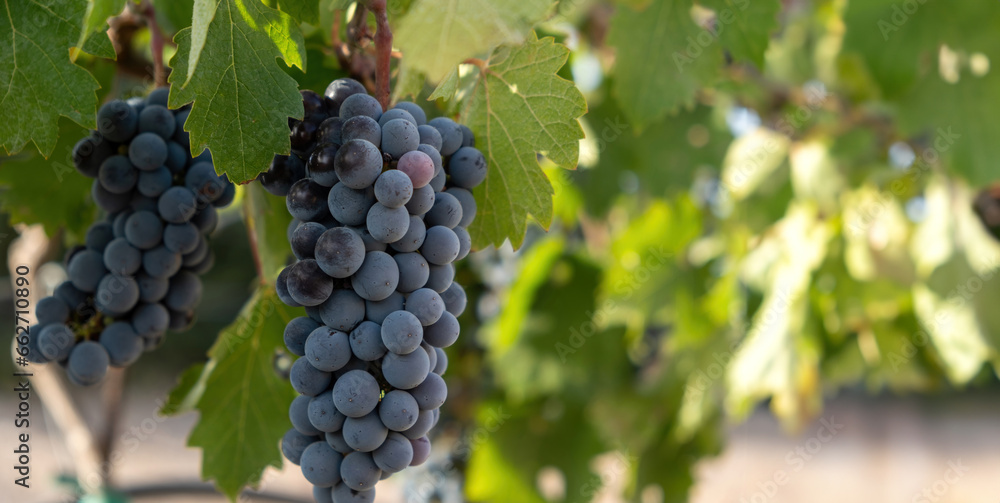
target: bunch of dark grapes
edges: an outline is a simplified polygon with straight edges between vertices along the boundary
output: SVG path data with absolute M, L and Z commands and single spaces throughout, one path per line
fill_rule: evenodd
M 218 223 L 216 208 L 230 204 L 235 196 L 235 185 L 217 175 L 208 152 L 191 159 L 188 133 L 182 130 L 189 111 L 167 109 L 168 88 L 158 88 L 147 97 L 106 103 L 98 112 L 98 129 L 77 143 L 72 153 L 76 170 L 94 180 L 91 193 L 94 202 L 108 215 L 105 220 L 94 223 L 86 233 L 85 244 L 72 249 L 65 259 L 69 279 L 36 305 L 37 325 L 29 329 L 28 358 L 35 363 L 57 362 L 65 367 L 70 381 L 80 385 L 91 385 L 101 381 L 110 366 L 125 367 L 135 362 L 143 352 L 158 348 L 168 330 L 183 330 L 191 324 L 202 288 L 199 277 L 215 264 L 207 239 Z
M 299 357 L 289 371 L 293 388 L 300 393 L 289 410 L 293 427 L 282 439 L 283 454 L 300 467 L 306 479 L 313 484 L 316 502 L 372 502 L 377 482 L 406 467 L 422 464 L 430 454 L 429 430 L 436 424 L 448 391 L 442 376 L 448 365 L 443 349 L 458 340 L 460 328 L 456 318 L 466 309 L 466 293 L 454 280 L 454 262 L 468 255 L 472 243 L 466 228 L 475 216 L 477 206 L 470 190 L 486 179 L 486 160 L 474 146 L 472 131 L 447 118 L 426 119 L 424 111 L 414 103 L 402 102 L 386 112 L 361 84 L 348 78 L 332 82 L 323 96 L 304 90 L 305 120 L 291 122 L 292 156 L 277 156 L 260 181 L 270 193 L 285 196 L 288 210 L 294 218 L 287 234 L 297 261 L 282 271 L 277 280 L 277 294 L 289 306 L 305 306 L 308 316 L 291 320 L 283 334 L 289 351 Z

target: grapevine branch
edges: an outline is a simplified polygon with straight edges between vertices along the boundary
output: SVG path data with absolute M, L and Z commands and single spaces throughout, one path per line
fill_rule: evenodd
M 368 4 L 376 18 L 375 44 L 376 48 L 376 97 L 384 110 L 389 110 L 390 92 L 390 66 L 392 55 L 392 44 L 393 38 L 388 21 L 386 0 L 373 0 Z
M 156 87 L 162 87 L 167 85 L 167 76 L 163 60 L 164 41 L 165 37 L 163 32 L 156 20 L 156 14 L 153 6 L 150 2 L 146 7 L 144 13 L 151 35 L 151 49 L 154 65 L 154 76 Z

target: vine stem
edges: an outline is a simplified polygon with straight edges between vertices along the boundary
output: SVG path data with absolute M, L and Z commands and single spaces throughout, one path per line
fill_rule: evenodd
M 163 60 L 164 41 L 165 37 L 163 32 L 156 20 L 156 16 L 155 9 L 151 3 L 147 3 L 144 13 L 146 19 L 151 33 L 151 50 L 154 63 L 154 78 L 156 87 L 163 87 L 167 85 L 167 75 Z
M 389 109 L 390 99 L 390 65 L 392 57 L 392 48 L 393 36 L 388 22 L 387 5 L 386 0 L 371 0 L 368 5 L 375 15 L 376 19 L 375 47 L 376 53 L 376 96 L 384 111 Z

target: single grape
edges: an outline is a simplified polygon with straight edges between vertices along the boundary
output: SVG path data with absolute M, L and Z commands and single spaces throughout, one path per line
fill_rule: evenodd
M 182 255 L 171 251 L 164 246 L 160 245 L 143 253 L 142 258 L 143 270 L 149 275 L 153 277 L 166 278 L 173 276 L 180 270 L 182 263 Z
M 161 218 L 169 223 L 179 224 L 189 221 L 195 213 L 197 209 L 195 195 L 191 190 L 180 186 L 175 186 L 168 189 L 159 197 L 157 205 L 159 213 Z
M 365 93 L 356 93 L 347 97 L 343 101 L 339 110 L 339 116 L 345 121 L 355 116 L 364 115 L 369 117 L 376 121 L 382 116 L 382 108 L 380 103 L 373 97 Z
M 324 273 L 335 278 L 345 278 L 349 277 L 361 268 L 366 256 L 364 243 L 361 237 L 353 230 L 343 227 L 337 227 L 325 231 L 316 241 L 315 250 L 316 261 Z
M 416 400 L 411 394 L 406 391 L 400 390 L 393 390 L 385 394 L 379 406 L 379 416 L 383 424 L 390 430 L 397 432 L 405 431 L 412 427 L 416 422 L 418 418 L 419 406 Z
M 356 139 L 345 142 L 336 153 L 335 163 L 335 170 L 339 180 L 347 186 L 354 189 L 364 189 L 371 186 L 382 172 L 383 160 L 378 148 L 370 142 L 360 139 Z
M 281 446 L 281 450 L 286 459 L 295 465 L 299 465 L 302 454 L 306 447 L 317 441 L 315 436 L 302 434 L 293 427 L 286 432 L 282 439 Z
M 421 343 L 421 349 L 427 353 L 429 360 L 429 368 L 433 370 L 436 366 L 437 362 L 437 353 L 434 347 L 425 341 Z
M 426 228 L 422 218 L 415 215 L 409 215 L 409 225 L 405 234 L 397 241 L 390 243 L 390 245 L 395 251 L 403 253 L 414 252 L 418 250 L 423 243 L 426 233 Z
M 86 386 L 94 384 L 102 380 L 106 373 L 110 362 L 109 354 L 99 343 L 92 341 L 83 341 L 73 347 L 68 359 L 67 374 L 71 381 L 79 385 Z
M 398 253 L 393 257 L 397 264 L 399 271 L 399 281 L 397 286 L 397 290 L 404 293 L 408 293 L 421 288 L 425 285 L 429 277 L 429 265 L 420 253 Z
M 458 124 L 448 118 L 440 117 L 429 120 L 428 124 L 439 130 L 443 140 L 441 154 L 446 156 L 451 155 L 461 148 L 463 137 L 462 132 Z
M 75 311 L 79 313 L 88 307 L 88 295 L 74 286 L 71 281 L 64 281 L 54 290 L 54 296 L 64 302 L 70 311 Z
M 381 333 L 381 328 L 377 323 L 370 321 L 363 321 L 351 332 L 349 338 L 351 351 L 354 356 L 364 361 L 374 361 L 380 359 L 385 353 L 388 350 L 382 342 Z
M 190 149 L 190 137 L 188 131 L 183 130 L 187 118 L 190 113 L 190 109 L 179 111 L 175 114 L 175 120 L 176 126 L 173 138 L 174 140 L 186 149 Z
M 169 326 L 169 312 L 162 304 L 156 303 L 140 303 L 132 313 L 131 320 L 132 328 L 139 337 L 149 338 L 164 334 Z
M 329 298 L 334 288 L 333 281 L 329 276 L 325 275 L 315 259 L 305 259 L 290 266 L 290 271 L 286 279 L 288 292 L 295 301 L 304 306 L 316 306 L 321 304 Z
M 429 267 L 429 275 L 426 283 L 424 286 L 440 293 L 445 291 L 453 281 L 455 276 L 455 268 L 453 264 L 440 265 L 432 264 Z
M 338 176 L 335 170 L 335 162 L 336 156 L 339 150 L 339 145 L 334 143 L 327 143 L 318 145 L 310 156 L 306 164 L 307 172 L 314 182 L 326 187 L 331 187 L 338 183 Z
M 459 252 L 455 260 L 461 260 L 465 258 L 471 250 L 472 243 L 470 234 L 468 232 L 465 228 L 460 226 L 453 229 L 459 241 Z
M 169 288 L 169 279 L 165 278 L 156 278 L 151 276 L 141 271 L 135 278 L 139 287 L 141 302 L 158 302 L 164 298 Z
M 196 212 L 189 222 L 198 228 L 200 234 L 207 235 L 214 231 L 218 223 L 218 211 L 212 206 L 207 206 Z
M 320 306 L 320 313 L 323 323 L 328 326 L 344 332 L 350 332 L 365 318 L 365 301 L 353 291 L 345 289 L 335 289 L 327 301 Z
M 349 337 L 346 333 L 338 331 L 326 326 L 321 326 L 313 331 L 308 337 L 305 343 L 305 357 L 313 366 L 322 371 L 331 372 L 338 370 L 343 367 L 349 362 L 352 355 Z
M 445 303 L 447 311 L 457 317 L 461 315 L 464 311 L 466 306 L 467 300 L 466 294 L 463 288 L 457 282 L 453 282 L 451 286 L 441 295 Z
M 382 368 L 383 376 L 390 385 L 396 388 L 406 390 L 414 388 L 422 382 L 430 370 L 429 359 L 424 351 L 414 351 L 407 354 L 402 355 L 391 352 L 387 353 L 382 361 Z
M 410 201 L 404 206 L 411 215 L 421 216 L 427 213 L 433 206 L 436 194 L 432 186 L 426 185 L 415 189 Z
M 37 336 L 37 349 L 46 361 L 61 361 L 69 357 L 74 347 L 76 337 L 73 331 L 68 327 L 61 323 L 52 324 L 40 329 Z
M 290 139 L 291 147 L 293 152 L 304 152 L 313 144 L 318 127 L 316 123 L 309 121 L 301 121 L 290 119 L 292 125 L 290 135 Z
M 175 141 L 167 141 L 168 153 L 167 159 L 164 164 L 171 174 L 181 174 L 186 166 L 189 153 L 187 149 Z
M 300 466 L 304 477 L 312 484 L 319 487 L 331 487 L 340 481 L 343 457 L 326 443 L 321 441 L 316 441 L 305 448 L 300 458 Z
M 388 434 L 388 430 L 382 423 L 377 412 L 374 411 L 360 418 L 348 417 L 344 422 L 342 432 L 345 442 L 353 449 L 360 452 L 371 452 L 378 448 L 385 441 Z
M 463 209 L 461 204 L 455 196 L 446 192 L 436 194 L 434 203 L 431 209 L 424 216 L 425 224 L 431 226 L 443 226 L 453 230 L 461 221 L 463 216 Z
M 124 276 L 130 276 L 135 274 L 141 266 L 142 262 L 142 253 L 136 248 L 129 243 L 127 239 L 122 236 L 111 241 L 105 248 L 103 255 L 104 268 L 116 274 Z
M 162 139 L 166 141 L 171 139 L 176 129 L 176 123 L 173 113 L 165 106 L 149 104 L 139 114 L 139 121 L 138 132 L 143 133 L 149 132 L 156 134 Z
M 368 230 L 375 239 L 383 243 L 392 243 L 401 239 L 406 233 L 409 227 L 410 218 L 406 209 L 401 207 L 393 208 L 388 207 L 380 203 L 376 203 L 371 207 L 366 218 L 366 226 Z
M 318 430 L 324 432 L 340 431 L 343 426 L 346 417 L 337 410 L 333 402 L 332 393 L 324 392 L 310 399 L 308 406 L 308 418 L 311 424 Z
M 147 106 L 159 105 L 157 106 L 167 107 L 169 92 L 170 87 L 166 86 L 158 87 L 150 92 L 146 98 Z
M 131 162 L 138 170 L 149 171 L 159 168 L 167 160 L 168 152 L 166 142 L 158 134 L 150 132 L 138 134 L 130 143 L 128 151 L 128 157 Z
M 108 353 L 110 365 L 118 367 L 128 366 L 138 360 L 144 349 L 144 344 L 142 340 L 129 323 L 121 322 L 116 322 L 104 328 L 98 340 Z
M 381 174 L 376 181 L 374 185 L 374 192 L 377 200 L 382 204 L 390 208 L 397 208 L 403 206 L 409 201 L 413 194 L 413 184 L 409 177 L 404 173 L 398 170 L 389 170 Z
M 422 143 L 417 150 L 430 157 L 434 165 L 434 173 L 436 177 L 438 175 L 444 171 L 443 164 L 443 160 L 439 151 L 431 146 Z
M 97 114 L 97 121 L 98 131 L 102 137 L 114 142 L 123 143 L 131 139 L 135 134 L 138 128 L 139 118 L 135 110 L 125 102 L 121 100 L 113 100 L 100 107 Z
M 439 131 L 432 126 L 426 124 L 418 126 L 419 142 L 422 144 L 429 145 L 440 152 L 443 140 Z
M 303 357 L 296 360 L 293 364 L 290 371 L 289 378 L 293 388 L 299 393 L 308 397 L 316 396 L 326 390 L 332 380 L 332 374 L 318 369 L 311 365 L 307 358 Z
M 458 187 L 450 187 L 445 192 L 456 198 L 459 202 L 462 208 L 462 217 L 458 225 L 466 228 L 472 223 L 477 211 L 477 205 L 474 197 L 469 190 Z
M 329 445 L 336 451 L 345 454 L 349 453 L 354 451 L 345 442 L 341 431 L 338 430 L 334 432 L 327 432 L 324 436 L 327 443 Z
M 475 147 L 475 138 L 473 133 L 470 128 L 463 124 L 459 124 L 463 137 L 462 143 L 462 147 Z
M 438 375 L 434 373 L 430 373 L 421 384 L 410 390 L 410 394 L 415 398 L 421 410 L 433 410 L 443 405 L 447 397 L 447 386 L 444 380 Z
M 338 410 L 349 418 L 359 418 L 372 412 L 378 404 L 380 397 L 380 388 L 374 377 L 366 371 L 360 370 L 351 370 L 340 377 L 334 384 L 332 393 L 334 402 Z
M 186 271 L 180 271 L 170 279 L 168 292 L 164 299 L 164 303 L 167 308 L 176 311 L 186 312 L 194 308 L 197 304 L 201 297 L 202 289 L 201 280 L 196 275 Z
M 101 165 L 98 174 L 98 179 L 105 190 L 114 194 L 125 194 L 132 190 L 137 184 L 139 173 L 126 156 L 119 155 L 115 155 L 107 158 Z
M 401 355 L 412 353 L 419 347 L 423 339 L 423 330 L 419 319 L 411 313 L 406 311 L 397 311 L 388 315 L 383 322 L 381 329 L 382 342 L 389 351 Z
M 139 286 L 133 278 L 114 274 L 107 274 L 101 280 L 95 294 L 95 305 L 102 313 L 113 316 L 123 315 L 133 308 L 139 302 Z
M 437 171 L 433 178 L 432 178 L 428 184 L 436 193 L 443 191 L 447 181 L 447 175 L 442 169 L 441 171 Z
M 75 168 L 82 174 L 89 178 L 97 178 L 100 166 L 105 160 L 116 153 L 114 145 L 109 141 L 96 134 L 91 134 L 76 143 L 72 151 L 72 157 Z
M 341 145 L 351 140 L 360 139 L 368 141 L 378 148 L 381 144 L 382 134 L 380 123 L 367 116 L 362 115 L 353 117 L 344 121 L 341 131 Z
M 46 325 L 65 322 L 69 319 L 70 313 L 70 308 L 64 301 L 57 297 L 54 296 L 41 299 L 36 306 L 36 315 L 38 323 L 42 325 Z
M 487 175 L 487 163 L 482 153 L 473 147 L 462 147 L 450 158 L 448 168 L 451 183 L 456 186 L 468 189 L 472 189 L 484 181 Z
M 381 477 L 381 471 L 375 463 L 370 453 L 366 452 L 354 452 L 345 456 L 341 465 L 341 477 L 345 486 L 357 491 L 368 491 L 372 490 Z
M 356 226 L 364 224 L 369 210 L 376 201 L 373 188 L 353 189 L 342 183 L 338 183 L 332 187 L 329 194 L 328 201 L 329 210 L 334 218 L 339 222 L 345 225 Z
M 181 255 L 182 266 L 190 267 L 202 261 L 208 253 L 209 249 L 206 239 L 203 236 L 199 235 L 198 242 L 195 248 L 192 252 Z
M 312 122 L 319 123 L 329 117 L 329 112 L 327 107 L 325 98 L 310 90 L 301 90 L 300 94 L 302 98 L 304 108 L 305 116 L 304 120 Z
M 335 80 L 329 84 L 324 93 L 325 97 L 328 98 L 328 109 L 331 114 L 338 114 L 342 104 L 348 97 L 354 94 L 366 93 L 364 86 L 359 82 L 353 79 L 347 78 L 341 78 Z M 329 107 L 332 103 L 333 107 Z
M 442 348 L 450 346 L 458 339 L 460 331 L 460 325 L 457 319 L 452 313 L 445 311 L 436 322 L 424 328 L 424 340 L 433 346 Z
M 418 466 L 424 463 L 429 458 L 431 450 L 431 445 L 429 440 L 426 436 L 414 439 L 410 439 L 414 454 L 410 466 Z
M 382 132 L 381 149 L 393 159 L 400 159 L 406 153 L 416 150 L 420 142 L 420 136 L 416 124 L 404 119 L 393 119 L 385 123 L 382 127 Z
M 428 326 L 433 324 L 438 321 L 445 309 L 445 305 L 440 293 L 428 288 L 421 288 L 409 294 L 406 300 L 406 310 L 414 315 L 423 326 Z
M 286 205 L 289 212 L 295 218 L 301 221 L 320 221 L 328 215 L 327 199 L 330 189 L 319 184 L 308 178 L 303 178 L 290 187 L 286 200 Z
M 170 224 L 166 225 L 163 231 L 163 245 L 169 250 L 175 253 L 186 254 L 195 251 L 201 239 L 198 228 L 190 222 L 178 224 Z
M 440 348 L 436 346 L 435 351 L 437 354 L 437 364 L 432 371 L 436 374 L 442 375 L 446 372 L 448 365 L 448 359 L 447 354 Z
M 298 317 L 291 320 L 286 326 L 283 337 L 286 346 L 291 353 L 297 356 L 305 356 L 305 343 L 307 339 L 312 332 L 320 327 L 319 323 L 309 317 Z
M 114 239 L 112 226 L 108 223 L 100 222 L 92 225 L 88 230 L 86 234 L 85 241 L 86 247 L 91 250 L 98 252 L 103 252 L 108 243 Z
M 375 490 L 371 489 L 360 491 L 356 491 L 343 482 L 334 486 L 332 490 L 332 503 L 373 503 L 375 500 Z
M 297 259 L 301 260 L 315 257 L 314 256 L 317 241 L 322 234 L 328 230 L 324 225 L 314 222 L 305 222 L 299 224 L 289 239 L 292 250 Z
M 414 188 L 419 188 L 428 184 L 434 176 L 434 164 L 432 158 L 423 152 L 417 150 L 413 150 L 402 155 L 397 165 L 397 169 L 408 175 L 412 182 Z
M 460 251 L 460 242 L 455 232 L 448 228 L 443 226 L 433 226 L 428 229 L 420 251 L 430 264 L 443 265 L 453 262 L 457 257 Z
M 413 456 L 413 448 L 411 442 L 404 436 L 394 431 L 389 434 L 381 446 L 373 452 L 373 459 L 377 466 L 384 472 L 394 473 L 403 470 L 411 463 Z
M 399 271 L 396 263 L 391 256 L 384 252 L 373 251 L 366 254 L 363 264 L 351 278 L 352 286 L 357 295 L 366 300 L 378 301 L 389 297 L 396 288 L 399 280 Z
M 162 238 L 163 230 L 163 226 L 159 217 L 154 213 L 147 211 L 137 211 L 127 218 L 125 225 L 125 236 L 128 242 L 133 246 L 141 250 L 148 250 L 158 245 Z
M 329 117 L 320 123 L 315 136 L 318 143 L 328 143 L 343 144 L 343 132 L 344 120 L 339 117 Z
M 109 191 L 101 184 L 100 180 L 94 180 L 91 187 L 91 196 L 97 206 L 109 213 L 115 213 L 125 209 L 129 204 L 132 197 L 129 193 L 116 194 Z

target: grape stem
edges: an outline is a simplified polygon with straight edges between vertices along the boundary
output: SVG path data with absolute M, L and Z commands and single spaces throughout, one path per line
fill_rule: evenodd
M 384 111 L 389 109 L 390 101 L 390 66 L 392 55 L 392 47 L 393 35 L 389 27 L 386 0 L 370 0 L 369 5 L 370 10 L 375 14 L 376 20 L 375 46 L 376 54 L 376 96 Z
M 154 78 L 156 87 L 162 87 L 167 85 L 167 75 L 163 60 L 163 54 L 165 35 L 156 20 L 155 9 L 151 3 L 147 3 L 145 8 L 144 13 L 151 35 L 150 47 L 154 64 Z

